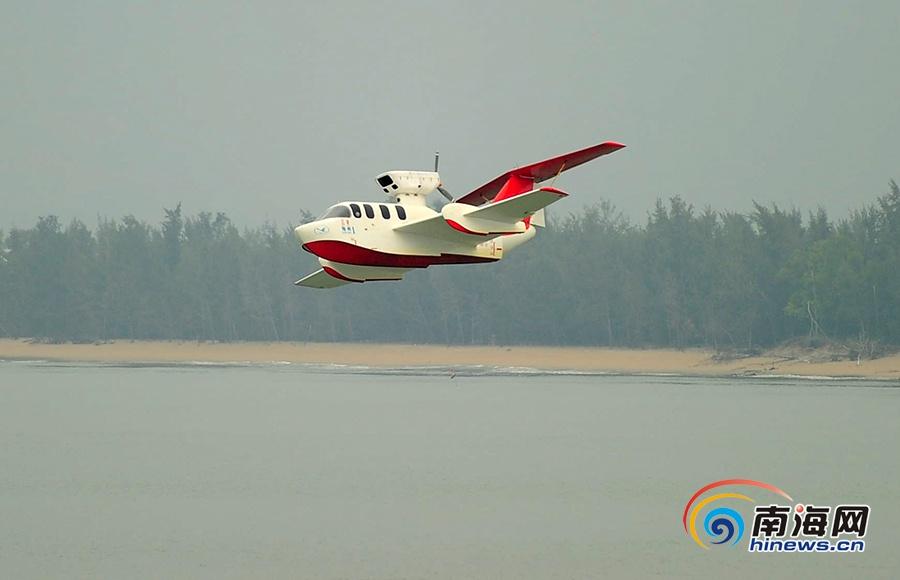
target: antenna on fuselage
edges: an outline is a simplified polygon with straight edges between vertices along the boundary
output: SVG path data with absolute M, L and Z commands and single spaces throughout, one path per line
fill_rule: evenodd
M 441 183 L 439 183 L 436 188 L 448 201 L 453 202 L 453 196 L 445 189 L 443 187 Z M 439 153 L 437 150 L 435 153 L 434 168 L 434 172 L 437 173 L 439 165 Z

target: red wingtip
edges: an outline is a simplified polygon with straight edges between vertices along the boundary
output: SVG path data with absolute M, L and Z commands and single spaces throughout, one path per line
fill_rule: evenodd
M 563 197 L 568 196 L 569 194 L 557 188 L 547 186 L 543 187 L 538 188 L 543 191 L 544 191 L 552 193 L 559 195 Z

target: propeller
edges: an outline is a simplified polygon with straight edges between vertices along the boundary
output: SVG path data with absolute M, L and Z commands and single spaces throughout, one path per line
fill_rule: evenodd
M 437 189 L 449 202 L 453 202 L 453 197 L 440 183 L 437 185 Z M 434 171 L 436 173 L 438 172 L 439 160 L 439 152 L 435 152 Z

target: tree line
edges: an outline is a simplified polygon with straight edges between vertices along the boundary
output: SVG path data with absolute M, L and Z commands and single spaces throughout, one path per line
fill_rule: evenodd
M 0 232 L 0 336 L 77 342 L 125 339 L 300 341 L 380 341 L 414 343 L 709 347 L 746 350 L 774 345 L 797 337 L 860 341 L 866 344 L 900 344 L 900 189 L 893 180 L 887 193 L 841 220 L 831 220 L 823 208 L 810 213 L 756 204 L 749 214 L 696 209 L 679 197 L 657 202 L 644 223 L 634 224 L 607 201 L 551 221 L 534 242 L 525 245 L 497 264 L 440 266 L 409 272 L 403 282 L 353 284 L 329 292 L 293 287 L 292 281 L 318 267 L 313 257 L 301 251 L 289 228 L 266 225 L 241 231 L 223 213 L 183 216 L 181 206 L 166 210 L 158 226 L 133 218 L 101 219 L 93 231 L 77 219 L 65 224 L 56 216 L 41 217 L 32 228 Z M 299 221 L 312 219 L 305 211 Z

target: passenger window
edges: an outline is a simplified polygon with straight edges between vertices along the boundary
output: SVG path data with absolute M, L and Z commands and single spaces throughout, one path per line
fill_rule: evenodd
M 350 207 L 352 211 L 354 217 L 359 218 L 362 216 L 361 211 L 359 205 L 355 204 L 350 204 Z
M 396 211 L 399 218 L 399 219 L 404 220 L 406 219 L 406 215 L 405 208 L 401 207 L 403 206 L 398 204 L 394 207 L 396 207 Z
M 380 205 L 379 207 L 383 218 L 389 220 L 390 218 L 390 212 L 388 207 L 384 205 Z
M 371 205 L 368 204 L 364 204 L 363 206 L 367 218 L 371 219 L 375 217 L 375 214 L 373 209 Z

